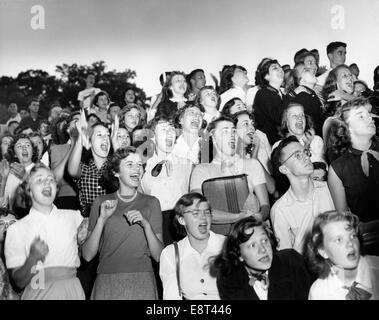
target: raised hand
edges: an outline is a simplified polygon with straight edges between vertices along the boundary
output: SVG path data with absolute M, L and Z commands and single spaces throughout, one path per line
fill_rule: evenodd
M 21 180 L 23 180 L 26 174 L 25 167 L 21 164 L 17 162 L 14 162 L 10 164 L 10 173 L 11 173 Z
M 37 261 L 41 260 L 40 261 L 44 262 L 49 250 L 48 246 L 43 240 L 42 241 L 38 235 L 34 240 L 31 245 L 30 250 L 29 256 L 36 260 Z
M 117 135 L 119 128 L 119 116 L 116 114 L 114 122 L 111 125 L 111 140 L 114 151 L 118 150 L 120 146 L 118 142 Z
M 6 159 L 2 159 L 4 160 L 1 160 L 0 165 L 0 176 L 3 178 L 7 178 L 9 174 L 10 170 L 9 164 L 7 160 Z
M 124 214 L 124 215 L 129 223 L 130 224 L 138 224 L 142 227 L 144 228 L 148 225 L 148 221 L 146 220 L 145 219 L 142 214 L 139 210 L 131 210 L 125 213 Z
M 102 218 L 105 222 L 115 211 L 117 206 L 118 200 L 106 200 L 101 204 L 100 211 L 100 218 Z

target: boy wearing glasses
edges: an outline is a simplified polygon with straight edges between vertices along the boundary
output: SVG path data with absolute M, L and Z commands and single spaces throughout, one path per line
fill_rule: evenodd
M 270 215 L 274 231 L 276 236 L 279 240 L 279 250 L 288 248 L 292 248 L 302 254 L 305 239 L 312 226 L 315 217 L 319 214 L 326 211 L 334 210 L 334 205 L 326 182 L 312 180 L 311 176 L 314 170 L 313 164 L 310 159 L 310 152 L 302 146 L 295 136 L 289 136 L 280 142 L 278 146 L 274 150 L 271 158 L 275 174 L 283 174 L 289 179 L 290 186 L 286 193 L 273 205 Z

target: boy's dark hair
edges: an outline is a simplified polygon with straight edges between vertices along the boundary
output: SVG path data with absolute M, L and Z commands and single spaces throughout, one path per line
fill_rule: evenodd
M 346 48 L 347 46 L 347 44 L 343 42 L 337 41 L 336 42 L 332 42 L 328 44 L 326 49 L 327 53 L 328 54 L 332 53 L 337 49 L 340 47 L 342 47 Z

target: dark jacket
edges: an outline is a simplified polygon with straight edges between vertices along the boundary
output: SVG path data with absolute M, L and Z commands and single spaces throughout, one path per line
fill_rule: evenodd
M 275 88 L 269 86 L 261 89 L 256 94 L 253 106 L 254 114 L 256 121 L 256 128 L 262 131 L 266 134 L 270 144 L 272 145 L 281 138 L 278 133 L 281 122 L 283 109 L 288 102 L 289 98 L 285 96 L 281 97 L 279 93 Z
M 312 283 L 311 275 L 307 271 L 303 257 L 299 253 L 292 249 L 286 249 L 279 251 L 274 251 L 273 257 L 273 261 L 268 273 L 269 281 L 268 296 L 268 300 L 308 300 L 308 295 L 310 287 Z M 254 288 L 249 285 L 249 276 L 242 262 L 232 270 L 231 274 L 217 277 L 217 285 L 221 299 L 226 300 L 259 300 Z

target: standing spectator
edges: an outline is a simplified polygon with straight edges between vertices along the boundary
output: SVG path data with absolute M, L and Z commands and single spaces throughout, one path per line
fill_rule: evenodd
M 204 111 L 203 119 L 206 121 L 208 126 L 213 120 L 217 119 L 220 115 L 219 109 L 220 103 L 220 97 L 215 89 L 211 86 L 204 86 L 199 92 L 196 100 L 197 104 L 203 105 Z
M 143 172 L 142 160 L 133 147 L 116 150 L 110 159 L 109 174 L 117 179 L 119 186 L 117 192 L 97 198 L 92 205 L 89 223 L 90 235 L 83 246 L 83 256 L 88 261 L 92 260 L 100 252 L 98 272 L 91 298 L 95 300 L 130 299 L 140 300 L 147 299 L 157 299 L 157 289 L 152 264 L 150 257 L 158 262 L 163 247 L 162 240 L 162 219 L 159 201 L 154 197 L 137 192 Z
M 7 231 L 5 243 L 5 254 L 7 267 L 10 271 L 13 279 L 18 287 L 24 289 L 21 299 L 28 300 L 84 300 L 84 293 L 79 281 L 76 277 L 76 269 L 80 264 L 78 245 L 86 238 L 86 224 L 79 211 L 61 210 L 56 208 L 53 204 L 57 187 L 53 173 L 41 164 L 37 164 L 32 170 L 27 180 L 27 190 L 32 202 L 32 207 L 28 215 L 10 226 Z M 39 285 L 33 285 L 33 277 L 38 277 L 39 274 L 41 277 Z
M 80 108 L 85 109 L 89 109 L 91 106 L 95 95 L 101 91 L 101 89 L 94 87 L 95 81 L 95 74 L 93 73 L 88 73 L 86 79 L 85 78 L 86 87 L 84 90 L 80 91 L 78 95 L 78 99 L 80 106 Z
M 187 96 L 189 101 L 194 101 L 196 98 L 201 89 L 205 86 L 206 82 L 206 79 L 204 74 L 204 70 L 200 69 L 195 69 L 188 74 L 186 78 L 187 80 L 188 85 L 188 89 Z

